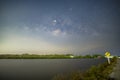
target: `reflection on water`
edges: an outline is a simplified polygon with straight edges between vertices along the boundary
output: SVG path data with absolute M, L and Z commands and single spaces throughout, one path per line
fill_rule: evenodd
M 64 73 L 68 73 L 74 71 L 78 71 L 76 70 L 84 71 L 91 67 L 90 66 L 105 62 L 105 59 L 1 59 L 0 62 L 0 80 L 50 80 L 57 74 Z

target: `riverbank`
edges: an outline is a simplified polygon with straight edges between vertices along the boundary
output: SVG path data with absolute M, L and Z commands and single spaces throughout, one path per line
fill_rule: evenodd
M 112 71 L 113 71 L 113 67 L 114 67 L 117 61 L 117 58 L 113 58 L 112 60 L 111 58 L 111 64 L 109 64 L 106 62 L 102 64 L 96 65 L 98 66 L 93 66 L 88 70 L 85 72 L 81 72 L 79 71 L 67 74 L 59 74 L 54 77 L 53 80 L 110 80 L 109 76 Z

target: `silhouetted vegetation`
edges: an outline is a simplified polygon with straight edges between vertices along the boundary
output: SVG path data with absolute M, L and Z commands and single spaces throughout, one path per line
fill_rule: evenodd
M 109 74 L 112 72 L 113 68 L 115 65 L 117 61 L 117 58 L 113 57 L 115 58 L 111 59 L 111 64 L 109 64 L 106 62 L 102 64 L 96 65 L 98 66 L 93 66 L 88 70 L 85 72 L 80 72 L 80 71 L 69 73 L 71 74 L 59 74 L 54 77 L 53 80 L 109 80 Z
M 79 56 L 75 56 L 71 54 L 57 54 L 43 55 L 34 54 L 30 54 L 24 53 L 26 54 L 19 54 L 21 55 L 13 54 L 2 54 L 0 55 L 0 59 L 72 59 L 70 58 L 74 59 L 85 58 L 104 58 L 104 56 L 100 55 L 91 55 Z
M 104 58 L 104 56 L 99 54 L 95 54 L 91 55 L 88 54 L 83 56 L 82 55 L 76 56 L 74 57 L 77 58 Z

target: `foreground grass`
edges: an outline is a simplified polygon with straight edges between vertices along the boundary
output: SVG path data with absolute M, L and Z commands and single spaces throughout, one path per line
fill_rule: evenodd
M 109 74 L 112 72 L 113 68 L 115 65 L 117 61 L 117 58 L 113 58 L 112 60 L 111 58 L 111 64 L 109 64 L 106 62 L 102 64 L 96 65 L 98 66 L 93 66 L 88 70 L 85 72 L 79 72 L 81 71 L 74 72 L 67 74 L 59 74 L 54 77 L 53 80 L 109 80 L 110 78 L 109 79 Z

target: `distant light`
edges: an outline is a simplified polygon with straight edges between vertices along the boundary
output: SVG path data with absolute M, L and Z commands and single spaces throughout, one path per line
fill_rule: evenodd
M 75 57 L 71 55 L 70 58 L 74 58 Z

